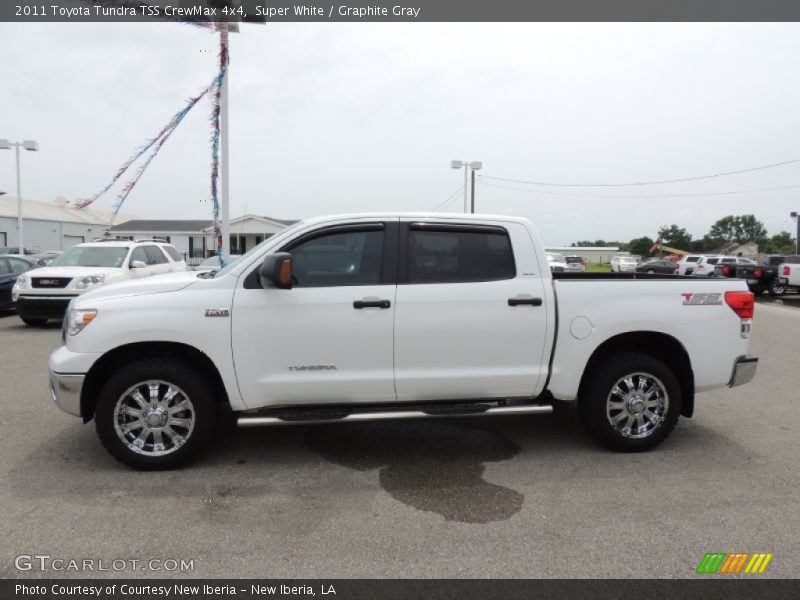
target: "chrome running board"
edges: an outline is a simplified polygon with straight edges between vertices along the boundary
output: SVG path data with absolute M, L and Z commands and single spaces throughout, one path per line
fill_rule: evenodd
M 430 411 L 420 410 L 404 410 L 373 412 L 354 412 L 344 415 L 325 418 L 314 418 L 314 409 L 308 410 L 308 418 L 286 419 L 273 416 L 244 415 L 237 418 L 237 426 L 244 427 L 302 425 L 330 423 L 360 422 L 394 420 L 439 418 L 450 417 L 477 417 L 531 414 L 550 414 L 554 411 L 552 405 L 523 405 L 490 407 L 484 410 L 467 412 L 445 411 L 437 411 L 436 405 L 430 405 Z

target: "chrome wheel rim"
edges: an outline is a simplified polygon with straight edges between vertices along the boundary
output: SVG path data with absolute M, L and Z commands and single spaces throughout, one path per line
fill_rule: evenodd
M 117 436 L 130 451 L 143 455 L 156 457 L 173 453 L 183 446 L 191 436 L 195 425 L 196 415 L 193 404 L 187 394 L 178 386 L 162 380 L 148 380 L 136 384 L 127 389 L 118 399 L 114 412 L 114 425 Z
M 608 422 L 616 432 L 628 439 L 641 439 L 651 436 L 664 422 L 669 406 L 669 399 L 665 386 L 658 378 L 651 374 L 643 372 L 634 372 L 619 379 L 613 386 L 607 398 L 606 411 Z

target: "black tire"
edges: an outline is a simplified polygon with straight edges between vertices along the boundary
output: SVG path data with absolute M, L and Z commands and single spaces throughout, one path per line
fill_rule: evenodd
M 218 405 L 212 393 L 212 386 L 205 378 L 201 371 L 180 360 L 162 357 L 141 359 L 119 370 L 109 378 L 99 394 L 95 412 L 96 429 L 101 441 L 109 453 L 122 463 L 139 470 L 163 470 L 176 468 L 190 462 L 206 445 L 212 434 L 217 419 Z M 193 429 L 183 428 L 178 430 L 180 440 L 177 444 L 171 441 L 176 438 L 163 436 L 168 445 L 177 446 L 164 455 L 154 455 L 156 438 L 154 433 L 145 435 L 142 451 L 136 452 L 119 435 L 116 428 L 117 421 L 127 417 L 116 414 L 117 406 L 124 409 L 128 391 L 140 384 L 139 391 L 145 390 L 146 382 L 156 380 L 178 388 L 181 393 L 176 396 L 176 401 L 182 403 L 185 396 L 193 410 L 176 413 L 182 422 L 193 422 Z M 173 413 L 165 415 L 163 410 L 156 418 L 162 417 L 171 424 Z M 141 407 L 142 413 L 157 407 L 150 403 L 148 408 Z M 127 411 L 136 406 L 127 399 Z M 168 427 L 156 427 L 165 433 Z M 162 384 L 158 390 L 169 390 Z M 148 439 L 152 448 L 148 451 Z
M 626 452 L 648 450 L 657 446 L 667 438 L 678 421 L 681 407 L 681 393 L 679 384 L 673 372 L 660 360 L 642 353 L 626 352 L 611 355 L 601 360 L 591 368 L 581 387 L 578 407 L 581 418 L 588 431 L 600 442 L 613 450 Z M 622 396 L 615 396 L 612 391 L 627 375 L 634 375 L 633 382 L 638 385 L 640 380 L 635 374 L 642 374 L 653 379 L 644 379 L 660 385 L 663 391 L 652 397 L 658 399 L 664 396 L 663 412 L 660 406 L 655 412 L 643 407 L 644 396 L 629 399 L 630 405 L 657 415 L 661 418 L 657 424 L 647 423 L 646 428 L 653 425 L 649 433 L 628 431 L 628 436 L 611 424 L 611 420 L 621 416 L 627 425 L 631 422 L 629 409 L 609 408 L 607 404 L 612 396 L 621 398 L 616 404 L 627 405 Z M 629 437 L 632 435 L 641 435 L 641 437 Z
M 769 295 L 774 297 L 783 296 L 786 292 L 786 286 L 780 285 L 775 279 L 769 284 L 768 291 Z
M 25 317 L 20 317 L 21 319 L 26 325 L 34 327 L 41 327 L 45 325 L 47 321 L 46 319 L 36 319 Z

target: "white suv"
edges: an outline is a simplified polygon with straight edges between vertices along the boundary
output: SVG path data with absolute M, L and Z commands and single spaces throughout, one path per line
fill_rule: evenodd
M 677 264 L 678 268 L 677 273 L 679 275 L 691 275 L 693 272 L 697 262 L 703 257 L 699 255 L 683 255 Z
M 29 271 L 19 276 L 12 290 L 12 299 L 15 303 L 18 314 L 27 325 L 42 325 L 49 319 L 62 319 L 70 301 L 87 290 L 111 283 L 155 275 L 187 270 L 187 265 L 173 246 L 157 240 L 105 240 L 80 244 L 67 250 L 47 266 Z

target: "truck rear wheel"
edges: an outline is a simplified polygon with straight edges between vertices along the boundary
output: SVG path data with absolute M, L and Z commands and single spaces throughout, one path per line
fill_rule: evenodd
M 585 426 L 596 439 L 611 449 L 619 451 L 643 451 L 655 447 L 668 437 L 678 420 L 681 406 L 681 390 L 675 375 L 663 362 L 646 354 L 630 352 L 615 354 L 603 359 L 592 368 L 582 386 L 579 401 L 579 411 Z
M 213 431 L 217 413 L 217 406 L 202 373 L 182 361 L 168 358 L 146 358 L 120 369 L 109 379 L 99 394 L 95 413 L 96 429 L 101 441 L 110 454 L 125 465 L 142 470 L 159 470 L 175 468 L 188 462 L 202 449 Z

